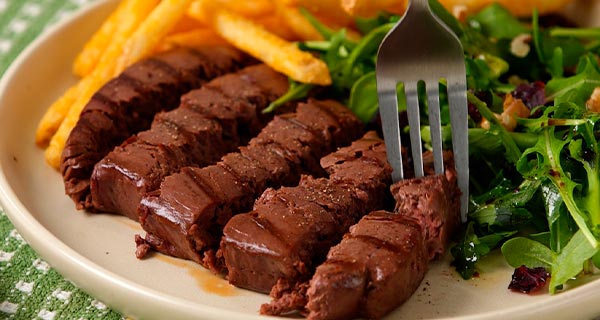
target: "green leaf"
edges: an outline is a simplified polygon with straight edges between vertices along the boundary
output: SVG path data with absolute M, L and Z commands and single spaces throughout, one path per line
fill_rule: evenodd
M 514 231 L 500 232 L 490 234 L 479 237 L 475 232 L 474 227 L 474 222 L 469 222 L 461 240 L 451 247 L 450 251 L 454 259 L 453 264 L 461 276 L 465 279 L 470 279 L 476 271 L 476 264 L 493 249 L 497 247 L 500 242 L 516 233 Z
M 524 265 L 530 268 L 541 267 L 548 269 L 552 269 L 555 254 L 546 246 L 536 241 L 523 237 L 517 237 L 508 240 L 502 245 L 501 250 L 508 264 L 515 268 Z
M 380 12 L 378 15 L 372 18 L 367 18 L 357 17 L 355 20 L 355 24 L 357 28 L 361 34 L 367 34 L 376 28 L 384 24 L 389 23 L 397 23 L 400 18 L 399 16 L 390 15 L 383 12 Z
M 388 23 L 375 28 L 361 39 L 356 46 L 350 53 L 345 61 L 342 71 L 342 77 L 347 78 L 354 78 L 352 73 L 358 62 L 368 60 L 375 55 L 382 40 L 395 24 L 393 23 Z M 358 74 L 362 76 L 362 73 Z
M 269 113 L 275 111 L 279 107 L 289 102 L 302 99 L 306 97 L 308 93 L 315 85 L 299 83 L 294 81 L 290 81 L 290 87 L 287 92 L 276 100 L 269 104 L 270 105 L 261 112 L 265 113 Z
M 567 245 L 559 255 L 555 257 L 552 266 L 552 274 L 550 282 L 550 292 L 555 293 L 556 289 L 566 283 L 570 279 L 578 275 L 583 269 L 584 263 L 598 253 L 599 249 L 592 246 L 580 229 L 571 239 Z
M 469 279 L 474 275 L 476 263 L 484 256 L 489 253 L 490 247 L 486 244 L 481 242 L 475 233 L 473 228 L 473 224 L 472 222 L 468 224 L 464 234 L 462 240 L 453 246 L 450 251 L 454 259 L 453 264 L 460 275 L 465 279 Z
M 555 78 L 561 78 L 563 75 L 564 70 L 563 55 L 563 51 L 561 47 L 556 47 L 549 62 L 549 70 L 551 75 Z
M 495 3 L 488 6 L 472 17 L 470 22 L 471 24 L 476 23 L 478 26 L 486 36 L 498 39 L 505 38 L 509 38 L 511 39 L 523 33 L 529 33 L 529 30 L 514 16 L 504 7 L 499 4 Z
M 557 137 L 554 135 L 555 127 L 550 127 L 543 130 L 540 135 L 540 138 L 535 146 L 526 150 L 517 164 L 517 170 L 525 176 L 533 178 L 540 178 L 545 177 L 551 180 L 557 188 L 572 217 L 584 234 L 592 246 L 598 247 L 598 241 L 592 233 L 587 224 L 588 219 L 585 209 L 579 206 L 575 198 L 575 189 L 579 187 L 579 184 L 571 179 L 564 171 L 560 163 L 561 155 L 565 146 L 573 137 Z
M 549 234 L 549 247 L 555 252 L 561 252 L 573 235 L 574 232 L 571 227 L 571 220 L 559 191 L 551 181 L 547 179 L 541 179 L 543 182 L 541 187 L 543 201 L 544 199 L 547 220 L 550 231 Z
M 375 116 L 378 110 L 378 99 L 375 72 L 371 72 L 366 74 L 355 82 L 351 90 L 349 103 L 348 107 L 353 111 L 356 116 L 364 122 L 367 123 Z
M 445 25 L 449 27 L 456 35 L 460 37 L 464 33 L 464 29 L 460 22 L 437 0 L 429 0 L 429 4 L 432 11 L 439 19 L 443 21 Z
M 511 163 L 516 163 L 520 158 L 522 153 L 511 136 L 505 128 L 500 124 L 498 119 L 495 116 L 493 112 L 489 109 L 485 103 L 469 92 L 467 95 L 468 101 L 474 105 L 483 117 L 490 122 L 490 131 L 498 135 L 502 143 L 505 148 L 505 156 L 507 160 Z
M 599 251 L 592 257 L 592 261 L 594 265 L 596 268 L 600 268 L 600 251 Z
M 566 101 L 580 105 L 585 105 L 585 101 L 589 98 L 594 89 L 600 85 L 600 73 L 596 67 L 595 63 L 591 60 L 594 57 L 587 55 L 582 57 L 582 59 L 578 68 L 581 69 L 576 75 L 565 78 L 557 78 L 550 80 L 547 84 L 545 89 L 546 91 L 547 101 L 555 101 L 556 106 L 563 101 Z M 568 100 L 564 99 L 564 95 L 571 92 L 576 94 L 568 96 Z

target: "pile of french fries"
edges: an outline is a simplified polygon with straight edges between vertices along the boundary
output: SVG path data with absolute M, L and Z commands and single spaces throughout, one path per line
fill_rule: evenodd
M 45 149 L 45 157 L 48 163 L 55 168 L 59 167 L 61 154 L 68 136 L 78 121 L 81 111 L 96 91 L 131 64 L 149 55 L 178 46 L 229 45 L 237 47 L 297 81 L 321 85 L 330 85 L 331 79 L 326 64 L 314 56 L 298 49 L 294 41 L 320 40 L 321 36 L 301 12 L 300 8 L 304 8 L 330 28 L 348 28 L 349 35 L 353 35 L 353 22 L 356 16 L 364 17 L 371 16 L 383 10 L 398 14 L 404 13 L 408 0 L 252 0 L 248 1 L 228 0 L 121 0 L 116 8 L 88 41 L 73 63 L 73 73 L 80 77 L 79 81 L 60 96 L 48 109 L 39 124 L 35 137 L 37 145 Z M 475 8 L 492 0 L 440 0 L 447 6 L 463 6 Z M 541 2 L 554 4 L 570 0 L 501 0 L 511 8 L 519 11 L 525 3 Z

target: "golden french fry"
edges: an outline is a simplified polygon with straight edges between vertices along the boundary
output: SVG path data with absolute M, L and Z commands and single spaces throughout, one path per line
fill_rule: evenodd
M 309 53 L 302 51 L 293 43 L 287 41 L 266 30 L 256 23 L 243 17 L 205 2 L 204 7 L 200 12 L 211 12 L 210 22 L 216 33 L 241 50 L 246 52 L 264 62 L 274 69 L 287 75 L 297 81 L 322 85 L 331 85 L 331 78 L 326 64 Z
M 346 12 L 352 16 L 369 17 L 374 16 L 381 11 L 386 11 L 392 13 L 399 14 L 403 14 L 406 9 L 407 4 L 407 0 L 341 0 L 342 7 Z
M 124 46 L 127 40 L 158 4 L 159 0 L 128 0 L 126 9 L 129 13 L 124 20 L 121 21 L 118 32 L 114 34 L 110 45 L 107 47 L 94 70 L 80 81 L 80 89 L 76 100 L 70 107 L 65 117 L 50 141 L 45 153 L 46 161 L 55 168 L 59 168 L 61 154 L 67 138 L 79 119 L 79 115 L 94 93 L 109 80 L 122 71 L 119 66 L 116 65 L 117 59 L 123 51 Z
M 196 0 L 191 3 L 188 8 L 188 11 L 186 12 L 186 16 L 189 16 L 195 19 L 204 24 L 209 25 L 209 22 L 211 13 L 206 11 L 208 6 L 209 8 L 208 2 L 209 0 Z
M 279 2 L 276 2 L 277 6 L 277 10 L 278 14 L 294 33 L 297 36 L 303 41 L 314 40 L 322 40 L 323 38 L 321 35 L 304 16 L 300 13 L 299 9 L 295 7 L 287 6 Z
M 174 34 L 179 34 L 187 32 L 198 29 L 207 28 L 208 26 L 207 24 L 202 22 L 197 19 L 190 16 L 186 14 L 186 15 L 182 16 L 179 21 L 177 21 L 176 25 L 169 31 L 167 36 Z
M 177 23 L 184 15 L 188 8 L 192 0 L 162 0 L 140 25 L 137 29 L 127 41 L 123 49 L 123 53 L 118 59 L 116 68 L 121 70 L 151 53 L 156 46 L 161 40 Z
M 228 0 L 216 0 L 217 5 L 227 10 L 241 15 L 247 17 L 251 18 L 268 16 L 273 14 L 275 10 L 273 3 L 269 0 L 254 0 L 250 1 Z
M 296 34 L 282 18 L 282 16 L 278 15 L 272 15 L 253 19 L 252 21 L 261 26 L 265 29 L 279 37 L 288 41 L 295 41 L 300 40 Z
M 325 18 L 325 20 L 330 22 L 334 25 L 337 25 L 341 27 L 346 27 L 351 26 L 354 20 L 342 7 L 340 0 L 291 0 L 295 2 L 294 6 L 305 8 L 311 12 L 316 16 Z
M 212 30 L 207 28 L 199 28 L 183 32 L 171 34 L 165 37 L 156 49 L 159 51 L 167 50 L 177 46 L 188 47 L 194 47 L 218 45 L 225 45 L 229 43 Z
M 73 64 L 73 73 L 81 77 L 82 77 L 88 74 L 93 70 L 104 51 L 111 41 L 113 35 L 119 27 L 119 24 L 125 14 L 130 14 L 125 10 L 127 7 L 127 1 L 122 1 L 118 6 L 102 24 L 101 26 L 86 43 L 81 51 L 77 56 Z
M 35 142 L 40 147 L 46 147 L 63 120 L 68 111 L 75 101 L 81 90 L 80 82 L 77 84 L 72 86 L 58 99 L 51 105 L 43 116 L 38 125 L 35 136 Z
M 52 137 L 58 129 L 72 106 L 75 102 L 83 89 L 81 84 L 77 84 L 69 89 L 50 106 L 40 121 L 37 128 L 35 138 L 36 144 L 42 147 L 46 147 Z M 125 13 L 119 16 L 118 27 L 114 29 L 110 37 L 110 42 L 102 52 L 101 58 L 107 49 L 113 45 L 114 39 L 118 39 L 122 37 L 128 37 L 132 31 L 127 29 L 132 27 L 132 20 L 136 27 L 140 20 L 143 19 L 151 9 L 155 6 L 158 0 L 151 0 L 147 1 L 137 0 L 123 0 L 115 11 Z M 113 14 L 107 18 L 112 20 Z M 96 67 L 99 61 L 94 63 Z
M 277 0 L 275 1 L 283 5 L 291 7 L 294 6 L 298 6 L 298 0 L 281 0 L 277 1 Z

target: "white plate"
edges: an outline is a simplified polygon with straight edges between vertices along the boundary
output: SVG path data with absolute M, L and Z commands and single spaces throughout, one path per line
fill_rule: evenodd
M 100 1 L 99 3 L 78 13 L 71 19 L 57 26 L 34 42 L 13 64 L 0 83 L 0 202 L 17 229 L 30 245 L 59 272 L 78 286 L 122 313 L 136 318 L 153 319 L 190 319 L 194 318 L 229 319 L 259 319 L 258 311 L 260 304 L 269 301 L 268 296 L 232 287 L 224 280 L 189 262 L 158 255 L 142 261 L 135 259 L 134 234 L 143 232 L 139 226 L 126 218 L 109 215 L 77 212 L 71 200 L 64 195 L 61 175 L 44 163 L 43 151 L 34 145 L 34 133 L 37 123 L 47 106 L 76 80 L 70 73 L 73 58 L 84 42 L 114 6 L 116 1 Z M 591 282 L 554 296 L 542 295 L 530 296 L 513 293 L 506 289 L 512 272 L 499 257 L 487 260 L 480 277 L 469 281 L 460 279 L 446 261 L 434 263 L 421 287 L 409 301 L 390 315 L 389 319 L 439 318 L 481 319 L 556 318 L 589 318 L 600 315 L 600 281 Z M 587 9 L 587 19 L 593 17 Z

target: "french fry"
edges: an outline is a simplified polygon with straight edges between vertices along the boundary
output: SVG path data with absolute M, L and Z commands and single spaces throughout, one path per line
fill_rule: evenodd
M 50 141 L 45 153 L 46 161 L 53 167 L 58 169 L 60 165 L 60 157 L 66 141 L 71 131 L 77 123 L 80 113 L 95 92 L 110 79 L 122 71 L 116 64 L 117 59 L 123 51 L 124 46 L 127 40 L 158 4 L 159 0 L 127 0 L 127 5 L 126 9 L 129 13 L 120 23 L 119 31 L 113 35 L 110 45 L 106 48 L 95 69 L 88 75 L 81 80 L 77 85 L 79 89 L 75 102 L 69 107 L 68 112 Z
M 210 17 L 211 13 L 207 11 L 207 7 L 209 7 L 208 1 L 212 0 L 194 0 L 189 6 L 186 15 L 191 17 L 195 19 L 204 24 L 209 25 Z
M 343 10 L 340 0 L 287 0 L 290 6 L 292 5 L 305 8 L 317 16 L 326 18 L 325 20 L 329 21 L 341 27 L 346 27 L 351 26 L 354 20 L 347 12 Z
M 271 15 L 275 12 L 275 7 L 271 0 L 254 0 L 250 1 L 228 0 L 216 0 L 217 4 L 222 8 L 224 8 L 229 11 L 239 14 L 245 17 L 252 18 L 263 17 Z
M 38 146 L 44 148 L 46 148 L 51 138 L 59 127 L 70 108 L 76 100 L 82 88 L 80 81 L 77 84 L 72 86 L 58 99 L 51 105 L 43 116 L 38 125 L 35 135 L 35 141 Z
M 139 26 L 127 41 L 123 49 L 123 54 L 118 58 L 117 65 L 117 69 L 121 70 L 151 53 L 156 46 L 161 40 L 177 23 L 185 14 L 192 0 L 162 0 L 156 7 Z
M 368 17 L 375 16 L 378 12 L 382 11 L 386 11 L 392 13 L 399 14 L 403 14 L 406 9 L 407 4 L 407 0 L 341 0 L 342 7 L 349 15 L 353 16 Z
M 118 6 L 101 25 L 101 26 L 86 43 L 81 51 L 77 56 L 73 64 L 73 74 L 83 77 L 88 74 L 93 70 L 105 49 L 109 44 L 113 35 L 119 27 L 119 23 L 128 12 L 126 12 L 127 5 L 127 1 L 122 1 Z
M 202 22 L 197 19 L 190 16 L 186 14 L 181 18 L 173 28 L 169 31 L 168 35 L 185 33 L 194 30 L 208 27 L 207 24 Z
M 208 2 L 203 2 L 201 7 L 197 8 L 201 18 L 207 18 L 206 12 L 210 12 L 209 22 L 216 32 L 234 46 L 264 62 L 274 69 L 287 75 L 291 78 L 300 82 L 327 85 L 331 84 L 331 78 L 326 64 L 309 53 L 300 50 L 296 45 L 277 36 L 252 21 L 233 13 L 219 8 Z M 194 11 L 187 11 L 193 14 Z
M 296 41 L 300 39 L 294 31 L 289 26 L 286 22 L 281 15 L 276 14 L 257 18 L 251 20 L 265 29 L 277 36 L 288 41 Z
M 160 51 L 164 51 L 178 46 L 187 47 L 214 46 L 219 45 L 226 45 L 229 43 L 212 30 L 207 28 L 197 28 L 189 31 L 171 34 L 165 37 L 155 50 Z
M 60 126 L 70 109 L 77 99 L 83 89 L 82 83 L 78 83 L 70 88 L 49 107 L 43 116 L 38 125 L 35 136 L 35 141 L 38 146 L 42 147 L 46 147 L 53 136 Z M 102 56 L 107 49 L 111 46 L 114 39 L 119 38 L 121 34 L 126 33 L 127 37 L 132 31 L 125 30 L 129 26 L 128 21 L 131 21 L 130 14 L 135 16 L 135 12 L 143 13 L 155 6 L 158 0 L 143 1 L 139 0 L 123 0 L 117 8 L 109 17 L 108 20 L 112 19 L 117 16 L 119 17 L 118 26 L 115 28 L 110 36 L 110 43 L 107 43 L 105 49 L 99 52 Z M 93 63 L 95 67 L 99 63 L 98 61 Z M 91 73 L 87 71 L 87 76 Z M 101 41 L 99 37 L 97 41 Z
M 322 40 L 323 38 L 321 35 L 306 18 L 302 15 L 297 7 L 293 7 L 285 5 L 280 2 L 276 2 L 277 8 L 277 13 L 290 28 L 300 39 L 305 41 L 312 40 Z

